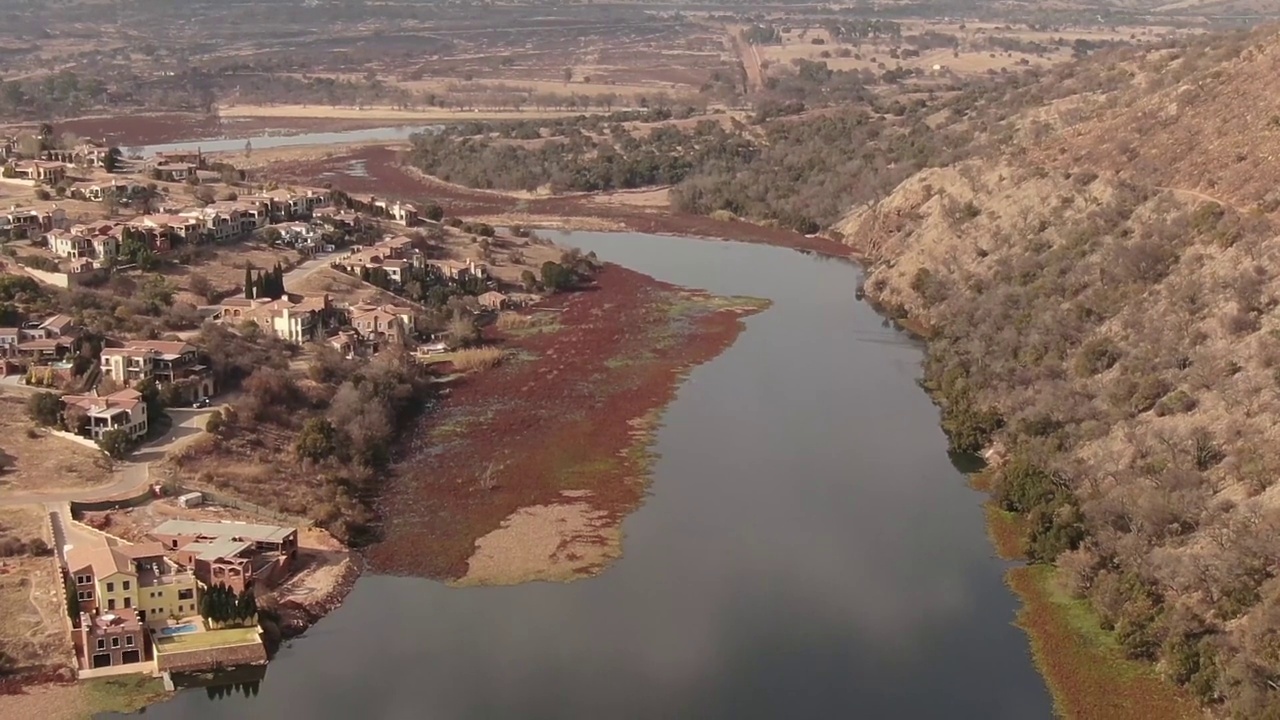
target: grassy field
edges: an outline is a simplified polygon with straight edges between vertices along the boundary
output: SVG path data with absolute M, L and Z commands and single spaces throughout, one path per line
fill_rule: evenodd
M 58 488 L 77 488 L 98 485 L 110 479 L 111 463 L 101 452 L 69 440 L 51 435 L 42 430 L 27 432 L 35 426 L 28 418 L 26 407 L 27 399 L 25 395 L 11 393 L 0 395 L 0 463 L 4 467 L 0 477 L 0 497 L 7 492 L 25 492 Z
M 1192 698 L 1163 679 L 1152 666 L 1126 658 L 1112 635 L 1100 627 L 1097 618 L 1086 602 L 1069 597 L 1057 584 L 1051 566 L 1026 566 L 1010 570 L 1006 581 L 1024 603 L 1016 623 L 1029 634 L 1036 663 L 1048 683 L 1058 717 L 1094 720 L 1198 720 L 1204 716 Z
M 158 653 L 175 652 L 185 652 L 211 648 L 250 644 L 260 642 L 257 627 L 233 628 L 190 633 L 166 637 L 156 637 L 156 648 Z

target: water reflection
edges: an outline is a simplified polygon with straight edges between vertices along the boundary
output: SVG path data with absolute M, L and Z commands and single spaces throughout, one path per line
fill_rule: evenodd
M 162 718 L 829 718 L 984 718 L 1020 720 L 1050 717 L 1048 694 L 1032 667 L 1024 635 L 1010 624 L 1016 608 L 983 531 L 979 499 L 952 465 L 933 405 L 918 387 L 920 347 L 854 299 L 857 268 L 773 248 L 621 234 L 574 233 L 566 241 L 676 284 L 771 298 L 774 307 L 747 320 L 747 331 L 724 355 L 692 372 L 663 419 L 651 498 L 625 525 L 624 558 L 600 577 L 576 583 L 457 589 L 417 578 L 364 577 L 343 607 L 281 653 L 257 696 L 228 694 L 212 704 L 204 693 L 185 693 L 147 713 Z

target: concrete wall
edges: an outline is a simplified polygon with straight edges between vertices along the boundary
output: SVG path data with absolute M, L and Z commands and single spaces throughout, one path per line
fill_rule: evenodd
M 11 262 L 10 266 L 42 283 L 52 286 L 66 289 L 90 280 L 104 278 L 108 275 L 107 269 L 99 269 L 89 272 L 72 275 L 59 272 L 51 272 L 40 270 Z

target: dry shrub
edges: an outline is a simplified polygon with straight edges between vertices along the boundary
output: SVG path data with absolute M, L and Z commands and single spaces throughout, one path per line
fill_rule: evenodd
M 555 318 L 546 312 L 530 315 L 513 312 L 502 312 L 496 320 L 495 326 L 502 331 L 527 329 L 549 325 L 555 323 Z
M 455 368 L 461 372 L 470 372 L 493 368 L 501 362 L 504 353 L 500 348 L 475 348 L 459 350 L 453 354 L 452 361 Z

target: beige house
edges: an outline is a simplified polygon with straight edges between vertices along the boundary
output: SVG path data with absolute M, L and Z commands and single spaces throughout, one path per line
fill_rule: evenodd
M 61 258 L 76 259 L 89 257 L 92 253 L 92 246 L 88 238 L 73 232 L 65 230 L 54 230 L 44 234 L 44 239 L 50 251 Z
M 291 342 L 304 343 L 320 337 L 325 316 L 333 310 L 329 296 L 325 294 L 320 296 L 303 297 L 296 301 L 284 298 L 279 300 L 230 298 L 221 303 L 212 319 L 227 323 L 254 322 L 264 331 Z
M 46 182 L 52 184 L 60 181 L 66 176 L 67 166 L 64 162 L 39 160 L 23 160 L 12 164 L 17 178 L 34 182 Z
M 144 380 L 151 379 L 162 385 L 176 384 L 185 400 L 190 402 L 211 396 L 214 391 L 213 375 L 209 367 L 201 362 L 197 348 L 189 343 L 178 341 L 142 341 L 132 340 L 124 347 L 104 347 L 101 352 L 100 365 L 103 376 L 126 385 L 132 385 Z
M 508 306 L 509 302 L 509 298 L 503 293 L 495 291 L 489 291 L 478 296 L 478 301 L 482 307 L 492 310 L 501 310 Z
M 93 395 L 67 395 L 62 398 L 67 407 L 79 407 L 88 414 L 88 425 L 85 431 L 94 440 L 100 440 L 103 435 L 110 430 L 123 429 L 131 439 L 142 439 L 148 431 L 147 406 L 138 390 L 126 389 L 105 396 Z

